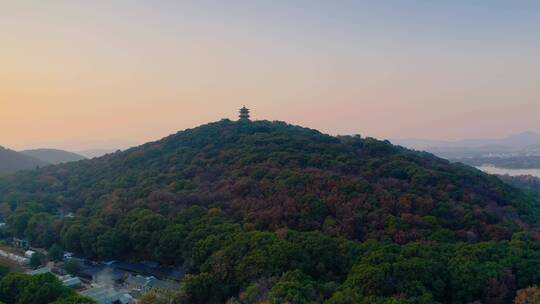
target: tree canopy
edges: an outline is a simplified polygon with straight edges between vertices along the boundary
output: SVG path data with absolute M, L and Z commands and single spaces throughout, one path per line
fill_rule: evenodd
M 28 238 L 36 246 L 63 249 L 95 259 L 110 260 L 156 261 L 162 264 L 185 267 L 189 272 L 175 298 L 180 303 L 324 303 L 465 303 L 477 301 L 484 303 L 509 303 L 519 290 L 540 284 L 539 199 L 534 193 L 521 191 L 471 167 L 446 161 L 427 153 L 411 151 L 384 141 L 356 136 L 333 137 L 316 131 L 279 122 L 255 121 L 232 122 L 225 120 L 174 134 L 161 140 L 95 159 L 47 167 L 0 179 L 0 216 L 6 218 L 11 235 Z M 158 295 L 148 295 L 157 301 L 163 299 Z M 62 216 L 73 212 L 74 217 Z

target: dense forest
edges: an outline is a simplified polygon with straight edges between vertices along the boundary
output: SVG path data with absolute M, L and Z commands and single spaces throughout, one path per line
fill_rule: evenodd
M 0 178 L 0 214 L 8 224 L 10 235 L 28 238 L 36 247 L 58 246 L 94 259 L 147 260 L 185 267 L 190 273 L 182 283 L 181 291 L 173 297 L 177 303 L 395 303 L 509 303 L 517 296 L 535 295 L 534 285 L 540 284 L 540 240 L 537 229 L 540 199 L 536 194 L 519 190 L 492 176 L 465 165 L 451 163 L 427 153 L 416 152 L 371 138 L 356 136 L 333 137 L 316 131 L 279 122 L 222 120 L 172 135 L 161 140 L 99 158 L 52 166 Z

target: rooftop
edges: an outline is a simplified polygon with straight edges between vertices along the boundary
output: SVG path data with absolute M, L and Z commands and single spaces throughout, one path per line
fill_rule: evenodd
M 133 303 L 133 299 L 130 295 L 123 293 L 117 291 L 112 288 L 103 286 L 96 286 L 94 287 L 80 292 L 81 296 L 82 295 L 90 298 L 97 302 L 97 304 L 110 304 L 117 301 L 123 304 Z
M 50 269 L 46 267 L 42 267 L 34 270 L 28 271 L 27 270 L 26 274 L 34 276 L 32 275 L 35 275 L 42 274 L 50 272 Z

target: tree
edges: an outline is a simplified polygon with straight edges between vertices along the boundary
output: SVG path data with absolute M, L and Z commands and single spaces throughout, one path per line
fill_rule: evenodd
M 269 302 L 273 304 L 287 303 L 294 304 L 316 303 L 320 302 L 315 285 L 311 278 L 299 270 L 296 270 L 285 273 L 277 284 L 271 289 L 269 296 Z
M 511 272 L 507 270 L 500 274 L 497 278 L 493 278 L 489 279 L 484 287 L 482 297 L 482 303 L 487 304 L 500 304 L 509 303 L 516 291 L 515 288 L 515 276 Z
M 83 229 L 82 229 L 81 225 L 77 223 L 78 224 L 73 224 L 67 225 L 62 229 L 61 234 L 61 241 L 63 246 L 66 250 L 75 252 L 80 253 L 82 252 L 81 243 L 81 237 Z
M 216 281 L 210 274 L 206 273 L 202 273 L 198 275 L 187 275 L 184 279 L 182 283 L 182 287 L 181 292 L 185 294 L 188 299 L 190 303 L 200 304 L 214 302 L 213 299 L 222 297 L 216 291 Z
M 16 303 L 20 295 L 23 294 L 25 287 L 30 284 L 31 276 L 20 273 L 10 273 L 4 277 L 0 282 L 0 300 L 6 303 Z
M 125 239 L 127 237 L 116 229 L 111 229 L 102 235 L 98 236 L 95 246 L 96 253 L 100 259 L 113 259 L 121 257 L 126 246 Z
M 58 304 L 95 304 L 93 300 L 78 295 L 72 290 L 63 286 L 61 282 L 51 273 L 40 274 L 32 276 L 26 274 L 16 273 L 10 273 L 0 281 L 0 301 L 11 304 L 47 304 L 51 303 Z
M 47 248 L 53 244 L 57 239 L 57 234 L 55 230 L 54 223 L 54 217 L 47 213 L 41 212 L 33 215 L 28 222 L 25 232 L 25 234 L 30 240 L 33 245 L 39 247 L 43 247 Z
M 157 253 L 158 257 L 162 263 L 169 264 L 179 263 L 183 262 L 183 251 L 184 247 L 185 247 L 183 243 L 186 237 L 187 233 L 184 225 L 178 224 L 174 224 L 168 226 L 162 233 L 159 242 L 159 246 L 157 249 Z
M 25 286 L 22 293 L 17 296 L 17 304 L 47 304 L 52 302 L 59 298 L 66 293 L 66 288 L 62 284 L 53 274 L 49 273 L 45 273 L 32 276 L 29 281 L 28 285 Z
M 18 211 L 12 215 L 7 219 L 8 225 L 8 226 L 14 235 L 18 237 L 25 237 L 25 231 L 27 227 L 29 221 L 32 215 L 30 212 L 24 211 Z
M 6 276 L 9 272 L 9 268 L 5 266 L 1 265 L 0 266 L 0 279 L 1 279 Z
M 139 298 L 137 303 L 142 304 L 178 304 L 182 303 L 182 297 L 181 293 L 177 291 L 167 290 L 163 290 L 159 291 L 155 291 L 149 292 L 145 294 L 140 298 Z
M 360 291 L 356 289 L 346 288 L 346 289 L 338 291 L 326 302 L 324 303 L 331 304 L 352 304 L 361 303 L 362 299 L 362 297 Z
M 36 268 L 42 265 L 42 261 L 41 254 L 37 253 L 32 254 L 32 255 L 30 259 L 30 265 L 32 268 Z
M 64 263 L 64 268 L 68 274 L 75 275 L 80 271 L 81 267 L 80 263 L 78 261 L 74 260 L 69 260 Z
M 78 295 L 74 295 L 69 297 L 59 299 L 51 303 L 52 304 L 95 304 L 95 300 L 94 302 L 92 299 L 84 297 Z
M 540 303 L 540 289 L 536 286 L 532 286 L 527 288 L 519 290 L 517 293 L 517 295 L 514 300 L 514 304 L 535 304 Z
M 63 256 L 64 252 L 60 246 L 56 244 L 55 244 L 49 249 L 48 253 L 48 257 L 50 261 L 59 261 L 63 259 Z
M 152 212 L 148 210 L 134 210 L 124 221 L 130 221 L 128 231 L 130 241 L 136 251 L 140 253 L 141 257 L 146 258 L 152 257 L 152 254 L 159 245 L 160 236 L 167 225 L 167 219 L 161 215 Z

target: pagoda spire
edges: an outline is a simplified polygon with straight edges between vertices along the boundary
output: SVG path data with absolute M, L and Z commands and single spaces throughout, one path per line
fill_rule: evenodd
M 244 120 L 249 120 L 250 118 L 250 110 L 244 106 L 239 110 L 239 120 L 243 121 Z

